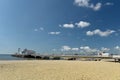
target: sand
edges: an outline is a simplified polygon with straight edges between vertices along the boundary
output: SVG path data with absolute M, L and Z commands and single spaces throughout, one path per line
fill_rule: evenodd
M 99 61 L 52 61 L 36 60 L 30 61 L 0 61 L 0 80 L 120 80 L 120 63 L 109 62 Z

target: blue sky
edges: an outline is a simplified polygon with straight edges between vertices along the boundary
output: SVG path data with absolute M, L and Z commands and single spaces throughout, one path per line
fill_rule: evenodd
M 7 53 L 12 53 L 16 52 L 19 47 L 23 49 L 26 48 L 34 50 L 40 53 L 44 53 L 61 52 L 71 51 L 74 52 L 82 52 L 80 51 L 88 52 L 107 51 L 111 53 L 119 53 L 120 51 L 120 5 L 120 1 L 118 0 L 0 0 L 0 54 Z

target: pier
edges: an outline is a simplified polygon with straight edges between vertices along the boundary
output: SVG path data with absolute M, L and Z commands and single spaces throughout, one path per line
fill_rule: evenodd
M 97 56 L 89 56 L 75 55 L 47 55 L 33 54 L 29 55 L 17 54 L 16 54 L 11 55 L 15 57 L 26 58 L 38 59 L 45 60 L 82 60 L 95 61 L 99 61 L 103 59 L 115 59 L 116 62 L 117 60 L 117 58 L 113 58 L 112 56 L 107 57 Z
M 101 53 L 98 53 L 98 55 L 79 55 L 81 54 L 78 55 L 74 54 L 74 55 L 60 54 L 45 54 L 47 55 L 43 54 L 39 54 L 32 50 L 25 49 L 22 51 L 21 52 L 20 48 L 18 48 L 18 52 L 14 54 L 11 55 L 14 57 L 25 58 L 29 59 L 33 59 L 46 60 L 77 60 L 84 61 L 82 60 L 89 61 L 101 61 L 103 59 L 114 59 L 115 62 L 120 62 L 120 55 L 111 55 L 108 53 L 103 53 L 105 52 Z

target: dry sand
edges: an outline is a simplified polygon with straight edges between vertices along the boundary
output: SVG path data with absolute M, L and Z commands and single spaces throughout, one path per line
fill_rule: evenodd
M 120 63 L 109 62 L 99 61 L 67 61 L 46 61 L 38 60 L 40 61 L 34 60 L 32 61 L 0 61 L 0 80 L 120 80 Z

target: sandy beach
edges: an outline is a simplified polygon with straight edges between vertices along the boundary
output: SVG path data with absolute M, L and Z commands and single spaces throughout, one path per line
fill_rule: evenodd
M 99 61 L 51 61 L 37 60 L 29 61 L 25 60 L 27 61 L 0 61 L 0 80 L 120 80 L 120 63 L 109 62 Z

